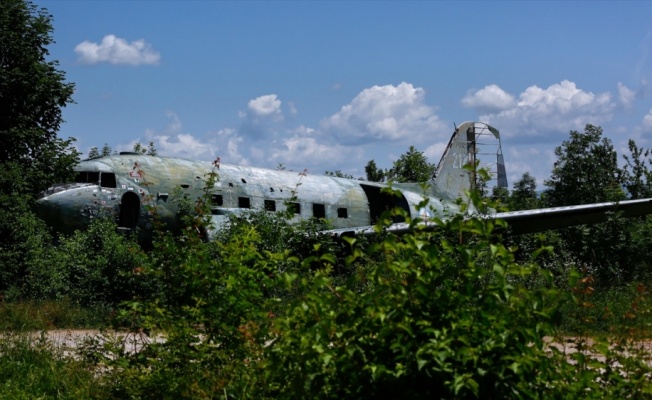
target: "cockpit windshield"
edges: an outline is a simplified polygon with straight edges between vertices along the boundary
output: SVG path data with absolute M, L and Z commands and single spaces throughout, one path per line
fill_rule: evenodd
M 38 194 L 37 199 L 40 199 L 51 195 L 60 192 L 72 189 L 76 189 L 86 187 L 91 187 L 93 184 L 85 183 L 60 183 L 51 186 L 46 190 Z
M 95 183 L 95 184 L 99 183 L 99 172 L 79 171 L 81 172 L 78 172 L 75 178 L 75 182 L 80 183 Z
M 80 183 L 87 183 L 100 184 L 101 187 L 116 188 L 116 181 L 115 174 L 107 172 L 87 171 L 79 171 L 75 179 L 75 182 Z

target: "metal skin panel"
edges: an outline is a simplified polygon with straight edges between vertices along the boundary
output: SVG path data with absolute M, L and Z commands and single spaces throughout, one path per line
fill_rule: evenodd
M 144 239 L 152 233 L 154 211 L 168 230 L 177 231 L 180 227 L 178 217 L 179 201 L 184 198 L 192 202 L 205 195 L 205 188 L 213 200 L 212 207 L 213 232 L 220 229 L 232 215 L 241 216 L 253 209 L 265 209 L 266 202 L 278 211 L 286 210 L 286 203 L 294 197 L 299 209 L 290 222 L 295 222 L 316 216 L 328 219 L 334 228 L 323 233 L 335 235 L 359 234 L 372 235 L 376 232 L 373 226 L 385 210 L 399 207 L 406 211 L 411 219 L 419 218 L 423 229 L 436 229 L 433 218 L 445 219 L 449 215 L 460 212 L 455 199 L 466 199 L 467 193 L 477 185 L 474 165 L 493 165 L 498 186 L 506 187 L 504 164 L 498 130 L 484 123 L 466 122 L 456 128 L 437 168 L 436 177 L 425 185 L 414 183 L 387 184 L 310 174 L 222 164 L 217 160 L 213 163 L 174 158 L 127 154 L 83 161 L 74 169 L 79 172 L 78 182 L 53 185 L 37 199 L 37 213 L 56 231 L 67 233 L 87 227 L 92 219 L 100 215 L 107 215 L 115 219 L 120 229 L 129 231 L 138 229 Z M 516 233 L 533 232 L 573 225 L 600 222 L 616 210 L 627 216 L 637 216 L 652 213 L 652 199 L 640 200 L 494 214 L 485 217 L 506 219 Z M 397 217 L 387 229 L 400 234 L 411 229 L 409 222 Z M 497 142 L 489 153 L 481 151 L 487 138 L 495 138 Z M 206 188 L 210 172 L 217 173 L 217 180 L 211 188 Z M 399 195 L 393 196 L 382 190 L 390 186 Z M 482 154 L 492 156 L 489 162 L 479 159 Z M 419 207 L 425 198 L 428 202 L 428 207 Z

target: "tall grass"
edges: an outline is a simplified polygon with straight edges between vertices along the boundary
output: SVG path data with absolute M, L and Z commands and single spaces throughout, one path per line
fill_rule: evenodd
M 27 333 L 1 333 L 0 338 L 0 399 L 81 399 L 102 398 L 102 379 L 93 375 L 93 370 L 86 362 L 64 356 L 63 349 L 56 347 L 49 342 L 44 334 L 36 337 Z
M 97 305 L 91 308 L 78 306 L 67 300 L 47 301 L 36 302 L 32 301 L 5 303 L 0 301 L 0 331 L 34 331 L 50 329 L 66 329 L 99 328 L 105 327 L 109 322 L 113 312 L 110 308 Z

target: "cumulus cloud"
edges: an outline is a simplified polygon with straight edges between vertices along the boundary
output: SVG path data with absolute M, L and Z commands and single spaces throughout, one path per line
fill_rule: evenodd
M 519 95 L 518 100 L 510 107 L 499 112 L 489 113 L 480 116 L 481 120 L 498 127 L 506 137 L 549 136 L 554 133 L 567 132 L 572 129 L 581 129 L 586 123 L 599 124 L 611 120 L 615 106 L 610 93 L 595 94 L 579 89 L 574 82 L 564 80 L 545 89 L 534 86 L 529 87 Z
M 248 110 L 254 115 L 258 117 L 262 117 L 277 116 L 281 114 L 281 102 L 275 94 L 270 94 L 261 96 L 248 102 Z
M 326 165 L 335 166 L 349 159 L 354 150 L 350 148 L 335 144 L 331 145 L 319 142 L 318 138 L 309 136 L 297 135 L 281 140 L 274 148 L 271 154 L 271 160 L 290 165 L 307 168 L 313 167 L 317 165 Z
M 398 85 L 375 86 L 365 89 L 354 98 L 351 103 L 342 107 L 340 111 L 321 121 L 321 127 L 324 133 L 331 135 L 346 143 L 361 143 L 367 141 L 379 141 L 386 140 L 391 141 L 408 140 L 412 143 L 419 143 L 424 139 L 440 133 L 444 125 L 436 114 L 434 108 L 425 104 L 425 90 L 404 82 Z
M 636 92 L 630 89 L 623 84 L 618 81 L 618 94 L 620 102 L 626 107 L 631 107 L 635 100 L 636 96 Z
M 287 137 L 273 141 L 266 151 L 266 162 L 273 164 L 281 163 L 289 168 L 300 170 L 307 168 L 312 171 L 340 168 L 342 166 L 349 167 L 361 158 L 363 152 L 360 148 L 348 147 L 332 141 L 320 131 L 304 125 L 300 125 L 296 128 L 285 131 Z
M 495 84 L 485 86 L 483 89 L 468 92 L 461 102 L 463 106 L 476 109 L 480 112 L 493 112 L 507 109 L 513 106 L 515 101 L 514 97 Z
M 154 141 L 157 147 L 162 154 L 203 159 L 210 159 L 215 155 L 211 145 L 203 142 L 188 133 L 182 133 L 173 136 L 163 135 L 156 137 Z
M 173 112 L 167 112 L 168 124 L 161 130 L 147 129 L 145 132 L 145 140 L 138 138 L 128 143 L 117 146 L 118 151 L 131 151 L 136 143 L 147 145 L 150 141 L 154 142 L 155 147 L 160 155 L 175 157 L 179 157 L 212 161 L 221 149 L 214 142 L 201 140 L 189 133 L 183 131 L 183 125 L 177 114 Z
M 246 111 L 242 111 L 238 114 L 243 120 L 241 128 L 242 133 L 253 139 L 259 139 L 265 137 L 274 136 L 280 127 L 284 120 L 284 115 L 281 107 L 283 103 L 276 94 L 268 94 L 253 99 L 248 102 Z
M 99 44 L 89 41 L 85 41 L 77 45 L 74 50 L 78 57 L 78 61 L 85 64 L 95 64 L 105 62 L 116 65 L 130 65 L 134 66 L 143 65 L 158 65 L 161 55 L 142 39 L 136 40 L 130 43 L 123 39 L 111 34 L 105 36 Z

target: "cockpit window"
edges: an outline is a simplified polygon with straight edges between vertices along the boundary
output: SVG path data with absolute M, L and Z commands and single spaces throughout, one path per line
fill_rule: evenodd
M 79 171 L 75 179 L 75 182 L 80 183 L 87 183 L 98 184 L 102 187 L 112 188 L 116 188 L 117 186 L 116 178 L 114 173 L 105 172 L 83 171 Z
M 115 174 L 114 173 L 110 173 L 102 172 L 100 176 L 100 183 L 101 187 L 113 188 L 117 187 Z
M 99 172 L 98 172 L 79 171 L 81 172 L 78 172 L 76 178 L 75 177 L 75 182 L 80 183 L 91 183 L 98 184 L 100 179 L 99 178 Z

